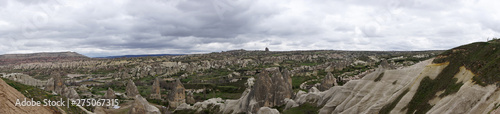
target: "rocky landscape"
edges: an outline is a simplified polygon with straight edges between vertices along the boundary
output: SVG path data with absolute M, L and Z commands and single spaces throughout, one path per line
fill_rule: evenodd
M 32 99 L 26 97 L 17 90 L 14 88 L 10 86 L 5 82 L 2 80 L 0 80 L 0 101 L 3 101 L 0 105 L 0 113 L 4 114 L 21 113 L 30 113 L 49 114 L 55 113 L 58 111 L 52 109 L 48 107 L 38 106 L 28 106 L 30 107 L 15 106 L 15 103 L 17 99 L 23 99 L 27 98 L 28 99 Z
M 378 112 L 389 101 L 394 99 L 394 94 L 403 92 L 401 88 L 408 88 L 408 84 L 416 78 L 408 76 L 409 77 L 391 76 L 390 71 L 404 73 L 420 73 L 403 71 L 416 66 L 425 66 L 430 64 L 429 60 L 444 51 L 346 51 L 328 50 L 306 51 L 257 51 L 233 50 L 224 52 L 217 52 L 206 54 L 147 57 L 117 58 L 88 58 L 72 52 L 34 54 L 26 55 L 15 55 L 1 56 L 9 59 L 3 59 L 0 68 L 2 79 L 12 81 L 24 85 L 42 89 L 48 94 L 55 95 L 70 99 L 87 98 L 115 98 L 120 100 L 120 105 L 116 107 L 76 107 L 72 109 L 56 109 L 69 112 L 74 111 L 94 113 L 244 113 L 324 113 L 345 113 Z M 375 91 L 378 86 L 392 88 Z M 371 103 L 360 103 L 362 99 L 367 101 Z M 298 109 L 311 112 L 293 111 Z M 400 79 L 393 82 L 392 78 Z M 409 93 L 415 90 L 408 89 Z M 376 108 L 365 108 L 371 106 Z

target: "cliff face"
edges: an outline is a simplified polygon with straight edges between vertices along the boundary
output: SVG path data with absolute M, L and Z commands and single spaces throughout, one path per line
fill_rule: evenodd
M 57 113 L 52 111 L 47 107 L 37 106 L 15 106 L 16 100 L 18 99 L 22 101 L 26 97 L 18 91 L 10 86 L 2 80 L 0 78 L 0 101 L 3 103 L 0 103 L 0 113 L 5 114 L 16 114 L 25 113 L 29 114 L 31 113 L 44 114 L 48 114 Z

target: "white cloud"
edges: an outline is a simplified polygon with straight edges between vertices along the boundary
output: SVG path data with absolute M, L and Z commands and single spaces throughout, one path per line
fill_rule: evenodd
M 89 0 L 85 1 L 47 0 L 32 0 L 20 2 L 12 0 L 0 1 L 0 40 L 5 43 L 0 44 L 0 53 L 17 53 L 55 51 L 75 51 L 86 55 L 93 56 L 158 53 L 198 53 L 238 49 L 261 50 L 265 47 L 279 51 L 294 50 L 329 49 L 340 50 L 424 50 L 447 49 L 471 42 L 482 41 L 492 37 L 500 37 L 500 7 L 496 7 L 497 1 L 489 0 L 433 1 L 413 0 L 406 1 L 392 0 L 376 0 L 372 1 L 358 0 L 333 1 L 327 0 L 319 1 L 297 0 L 240 0 L 236 1 L 228 0 L 145 0 L 141 1 L 125 0 Z

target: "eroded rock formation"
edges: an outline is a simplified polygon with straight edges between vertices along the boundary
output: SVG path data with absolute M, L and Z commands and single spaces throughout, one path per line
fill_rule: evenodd
M 108 88 L 108 89 L 104 95 L 103 98 L 106 99 L 115 99 L 116 97 L 115 92 L 110 88 Z
M 270 107 L 279 106 L 285 104 L 284 99 L 287 98 L 291 98 L 293 94 L 293 92 L 291 82 L 291 78 L 289 75 L 289 71 L 285 70 L 284 69 L 281 73 L 279 68 L 278 67 L 274 67 L 272 68 L 268 68 L 264 70 L 256 76 L 256 81 L 252 89 L 249 93 L 249 99 L 251 99 L 251 102 L 257 102 L 252 104 L 251 104 L 253 108 L 252 108 L 247 111 L 254 112 L 258 111 L 260 107 Z
M 337 79 L 333 76 L 334 75 L 330 72 L 329 71 L 322 81 L 320 87 L 319 85 L 319 90 L 322 91 L 328 90 L 330 88 L 334 86 L 338 86 L 337 81 Z
M 128 80 L 126 88 L 126 94 L 128 97 L 132 97 L 132 98 L 136 96 L 137 95 L 139 95 L 139 92 L 135 84 L 132 80 Z
M 173 86 L 171 91 L 169 92 L 168 96 L 169 106 L 173 108 L 175 108 L 181 104 L 185 103 L 186 101 L 185 89 L 183 85 L 180 81 L 179 79 L 175 79 L 177 80 L 171 85 Z
M 187 94 L 186 92 L 186 103 L 188 104 L 192 104 L 196 103 L 195 98 L 194 100 L 193 93 L 192 92 L 188 92 Z
M 48 91 L 52 91 L 52 92 L 66 97 L 72 99 L 76 99 L 80 98 L 78 94 L 74 88 L 67 87 L 64 82 L 64 79 L 62 79 L 60 74 L 58 73 L 52 73 L 52 78 L 48 80 L 45 86 L 45 90 Z
M 152 99 L 161 99 L 160 88 L 161 90 L 160 85 L 160 78 L 156 77 L 158 78 L 155 78 L 155 79 L 152 86 L 152 91 L 150 97 Z
M 132 107 L 128 113 L 131 114 L 160 114 L 160 110 L 154 106 L 149 104 L 149 103 L 146 99 L 139 95 L 138 95 L 134 97 L 134 103 L 133 101 Z
M 293 92 L 291 82 L 291 78 L 289 72 L 285 68 L 281 71 L 277 66 L 272 68 L 268 68 L 264 70 L 256 76 L 255 83 L 253 78 L 248 79 L 246 83 L 248 87 L 243 93 L 241 98 L 237 100 L 223 100 L 219 98 L 215 98 L 207 100 L 203 102 L 198 102 L 191 106 L 186 104 L 182 104 L 177 110 L 195 110 L 200 111 L 204 109 L 213 110 L 219 113 L 257 113 L 263 107 L 271 107 L 285 105 L 286 103 L 286 99 L 292 98 Z M 270 112 L 276 112 L 272 109 L 267 109 L 265 108 L 261 111 Z
M 458 87 L 455 93 L 442 91 L 431 95 L 432 99 L 427 102 L 422 103 L 431 105 L 430 107 L 415 105 L 414 99 L 422 96 L 422 94 L 417 95 L 419 91 L 430 91 L 428 90 L 419 90 L 422 84 L 433 85 L 428 80 L 435 80 L 438 76 L 449 64 L 433 64 L 432 59 L 421 62 L 409 67 L 400 69 L 387 70 L 382 66 L 375 71 L 366 75 L 365 77 L 359 80 L 353 80 L 348 82 L 342 86 L 335 86 L 323 92 L 316 91 L 312 91 L 298 95 L 294 100 L 297 104 L 310 103 L 322 107 L 319 112 L 327 114 L 334 113 L 406 113 L 409 111 L 417 111 L 429 113 L 472 113 L 476 114 L 481 113 L 487 113 L 496 109 L 497 104 L 500 97 L 500 93 L 495 85 L 482 86 L 475 84 L 471 79 L 476 75 L 462 66 L 454 76 L 454 79 L 457 79 L 455 83 L 464 83 Z M 379 81 L 374 81 L 378 78 Z M 439 84 L 443 82 L 433 84 Z

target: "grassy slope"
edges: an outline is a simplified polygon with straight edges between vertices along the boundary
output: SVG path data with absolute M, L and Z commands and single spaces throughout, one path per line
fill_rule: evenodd
M 407 113 L 425 113 L 432 108 L 432 105 L 428 104 L 428 101 L 436 97 L 443 97 L 457 92 L 464 83 L 456 83 L 457 79 L 452 77 L 457 74 L 462 66 L 464 66 L 469 70 L 473 72 L 476 76 L 473 77 L 473 81 L 477 84 L 484 86 L 494 84 L 500 80 L 499 72 L 500 72 L 500 43 L 484 42 L 478 42 L 466 45 L 465 45 L 446 51 L 436 58 L 433 62 L 436 63 L 444 63 L 449 62 L 449 65 L 433 80 L 426 76 L 422 81 L 415 94 L 415 95 L 410 102 L 405 108 L 408 109 Z M 444 91 L 444 93 L 438 96 L 435 94 L 440 91 Z
M 2 78 L 6 83 L 20 92 L 25 96 L 28 98 L 33 98 L 34 101 L 42 101 L 45 99 L 56 100 L 60 100 L 58 99 L 63 98 L 63 100 L 66 100 L 66 98 L 58 95 L 52 95 L 43 90 L 40 89 L 35 87 L 26 85 L 10 80 L 3 78 Z M 64 106 L 59 107 L 64 110 L 66 113 L 75 114 L 84 114 L 85 112 L 79 108 L 75 106 L 69 106 L 69 108 Z M 56 109 L 56 107 L 52 107 L 50 108 Z

